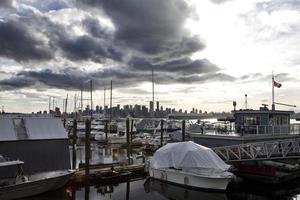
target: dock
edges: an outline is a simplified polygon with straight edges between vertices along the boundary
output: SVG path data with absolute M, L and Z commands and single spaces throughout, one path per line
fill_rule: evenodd
M 89 178 L 88 182 L 90 183 L 105 184 L 118 183 L 145 177 L 147 175 L 144 169 L 144 164 L 133 164 L 131 165 L 119 166 L 105 167 L 107 166 L 103 167 L 100 166 L 96 168 L 90 169 Z M 87 181 L 85 174 L 85 169 L 78 169 L 68 183 L 68 185 L 73 186 L 80 186 L 84 185 Z

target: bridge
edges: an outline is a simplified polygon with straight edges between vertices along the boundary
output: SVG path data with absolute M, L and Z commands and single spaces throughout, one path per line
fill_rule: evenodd
M 283 159 L 296 158 L 300 158 L 300 138 L 293 138 L 295 139 L 274 140 L 262 142 L 242 144 L 236 145 L 217 147 L 213 148 L 214 152 L 222 159 L 226 162 L 236 162 L 249 161 L 268 160 Z

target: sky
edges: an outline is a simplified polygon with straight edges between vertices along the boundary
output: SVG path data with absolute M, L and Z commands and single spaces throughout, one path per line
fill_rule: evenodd
M 300 111 L 299 79 L 300 75 L 300 0 L 294 0 L 151 0 L 128 0 L 124 1 L 112 0 L 43 0 L 1 0 L 0 8 L 0 103 L 7 112 L 35 112 L 48 109 L 49 96 L 55 97 L 56 105 L 62 107 L 63 101 L 68 94 L 68 112 L 74 111 L 74 95 L 79 96 L 82 88 L 84 97 L 84 106 L 89 103 L 89 81 L 93 80 L 93 105 L 104 105 L 104 88 L 106 88 L 106 105 L 108 101 L 110 82 L 113 81 L 113 105 L 139 104 L 148 106 L 152 98 L 151 70 L 154 70 L 155 98 L 163 107 L 181 108 L 189 110 L 193 108 L 209 111 L 220 112 L 233 110 L 232 101 L 237 101 L 237 108 L 245 108 L 245 93 L 248 98 L 248 108 L 256 109 L 262 104 L 271 104 L 272 71 L 276 81 L 282 84 L 282 88 L 275 88 L 275 102 L 297 105 L 297 108 L 277 106 L 278 109 Z

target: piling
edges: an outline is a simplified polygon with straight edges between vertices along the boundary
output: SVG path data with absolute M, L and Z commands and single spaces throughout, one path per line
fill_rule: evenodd
M 63 121 L 63 125 L 65 129 L 66 127 L 66 119 L 64 117 Z
M 161 130 L 161 134 L 160 139 L 161 139 L 160 144 L 160 146 L 163 146 L 163 122 L 165 121 L 161 120 L 160 125 Z
M 185 141 L 185 120 L 183 120 L 182 123 L 182 141 Z
M 90 168 L 89 162 L 90 160 L 90 138 L 91 126 L 91 122 L 88 118 L 85 123 L 86 136 L 85 139 L 85 176 L 87 181 L 89 180 Z M 88 181 L 87 184 L 88 185 L 89 185 Z
M 126 144 L 127 148 L 127 153 L 128 163 L 130 166 L 131 161 L 130 160 L 130 140 L 129 136 L 130 138 L 129 133 L 129 118 L 127 118 L 126 121 L 126 142 L 127 146 Z
M 76 151 L 77 133 L 77 122 L 75 118 L 73 121 L 73 136 L 72 140 L 73 138 L 72 145 L 72 169 L 76 169 L 76 159 L 77 161 L 76 154 L 77 156 Z
M 127 182 L 126 187 L 126 200 L 129 200 L 130 198 L 130 182 Z
M 105 139 L 107 142 L 108 138 L 108 122 L 109 121 L 105 120 L 104 130 L 105 134 Z

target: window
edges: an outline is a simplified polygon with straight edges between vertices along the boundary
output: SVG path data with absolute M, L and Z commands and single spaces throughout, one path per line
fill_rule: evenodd
M 262 124 L 259 122 L 261 121 L 259 116 L 250 116 L 252 117 L 248 116 L 245 116 L 244 119 L 244 125 L 258 125 Z

